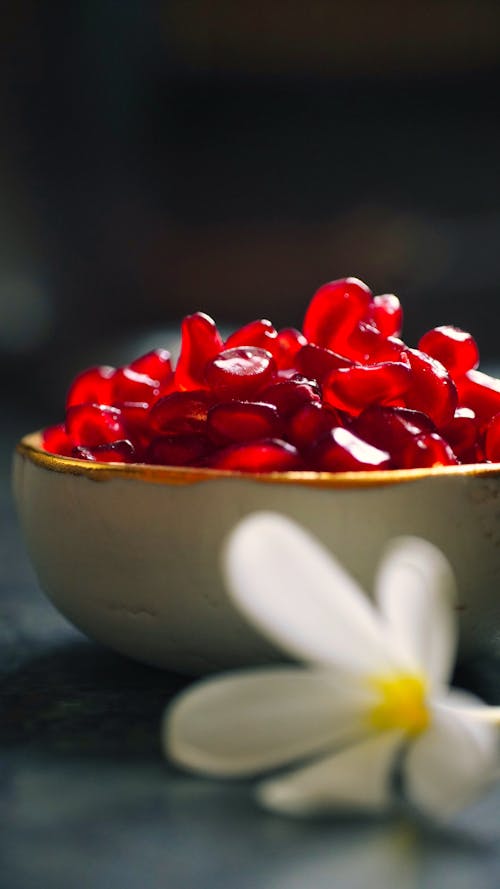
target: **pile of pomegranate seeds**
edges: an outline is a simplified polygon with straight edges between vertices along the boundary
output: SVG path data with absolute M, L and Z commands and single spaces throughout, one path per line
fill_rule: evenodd
M 374 296 L 366 285 L 354 277 L 326 283 L 315 293 L 307 310 L 302 332 L 289 327 L 278 331 L 269 320 L 256 320 L 236 331 L 224 342 L 213 320 L 202 312 L 185 317 L 182 323 L 181 352 L 174 369 L 168 352 L 159 348 L 120 368 L 94 367 L 77 376 L 68 393 L 65 423 L 44 430 L 43 448 L 53 453 L 90 461 L 205 467 L 245 472 L 307 470 L 331 472 L 441 466 L 500 461 L 500 381 L 477 370 L 480 355 L 472 335 L 448 325 L 428 331 L 413 350 L 401 340 L 402 309 L 395 295 Z

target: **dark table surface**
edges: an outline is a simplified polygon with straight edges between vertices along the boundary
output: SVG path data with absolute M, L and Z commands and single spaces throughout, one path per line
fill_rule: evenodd
M 10 494 L 9 474 L 10 452 L 24 420 L 20 418 L 2 433 L 0 451 L 0 738 L 1 760 L 0 797 L 0 886 L 4 889 L 150 889 L 211 889 L 218 886 L 239 889 L 363 889 L 405 889 L 410 887 L 496 889 L 500 884 L 500 785 L 464 812 L 451 825 L 441 829 L 397 813 L 378 819 L 335 818 L 314 822 L 287 819 L 262 812 L 253 801 L 249 783 L 208 781 L 179 772 L 162 758 L 159 742 L 159 724 L 164 706 L 186 679 L 135 664 L 88 641 L 56 612 L 39 589 L 21 539 Z M 459 679 L 492 702 L 500 704 L 500 664 L 478 658 L 463 666 Z

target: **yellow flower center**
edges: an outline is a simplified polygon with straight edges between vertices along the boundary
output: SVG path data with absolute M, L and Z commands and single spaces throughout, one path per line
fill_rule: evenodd
M 399 729 L 410 735 L 417 735 L 428 727 L 430 720 L 430 716 L 426 700 L 426 686 L 424 681 L 419 675 L 405 674 L 371 677 L 370 684 L 377 692 L 379 699 L 369 712 L 369 719 L 370 725 L 380 731 Z

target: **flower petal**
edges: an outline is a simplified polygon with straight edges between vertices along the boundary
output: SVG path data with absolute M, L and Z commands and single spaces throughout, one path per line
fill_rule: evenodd
M 288 814 L 299 815 L 320 814 L 328 811 L 349 810 L 379 811 L 388 807 L 391 799 L 390 779 L 395 756 L 403 740 L 400 732 L 388 732 L 372 736 L 333 755 L 322 758 L 312 764 L 296 770 L 286 776 L 261 782 L 257 789 L 258 800 L 268 808 Z
M 408 792 L 412 800 L 422 809 L 432 815 L 442 818 L 448 817 L 466 805 L 494 780 L 498 764 L 498 733 L 495 727 L 477 720 L 453 706 L 453 696 L 448 706 L 432 706 L 433 723 L 427 732 L 418 737 L 410 748 L 405 759 L 404 770 Z
M 228 589 L 240 610 L 269 638 L 295 657 L 312 662 L 338 666 L 355 673 L 382 672 L 394 666 L 384 627 L 372 605 L 356 582 L 328 552 L 300 526 L 281 515 L 270 513 L 255 513 L 238 524 L 228 539 L 223 560 Z
M 394 540 L 386 551 L 378 569 L 375 590 L 375 598 L 394 635 L 399 642 L 402 654 L 411 669 L 424 672 L 432 686 L 446 684 L 452 671 L 457 641 L 457 625 L 452 605 L 456 602 L 456 587 L 452 570 L 447 560 L 440 550 L 428 542 L 416 537 L 402 537 Z
M 285 764 L 308 755 L 315 755 L 327 748 L 359 737 L 367 731 L 364 713 L 363 688 L 351 683 L 339 685 L 335 678 L 326 671 L 289 667 L 261 669 L 246 673 L 236 673 L 201 681 L 178 696 L 166 712 L 163 731 L 163 741 L 166 752 L 178 763 L 191 769 L 220 776 L 248 775 Z

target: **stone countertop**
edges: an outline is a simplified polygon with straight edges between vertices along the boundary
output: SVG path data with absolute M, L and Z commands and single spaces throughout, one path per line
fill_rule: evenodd
M 0 722 L 0 884 L 3 889 L 183 889 L 340 889 L 428 887 L 432 889 L 495 889 L 500 883 L 500 786 L 462 813 L 453 825 L 440 829 L 398 813 L 382 818 L 332 818 L 314 822 L 286 819 L 263 812 L 254 804 L 248 782 L 209 781 L 181 773 L 163 760 L 159 744 L 159 724 L 165 704 L 187 681 L 181 677 L 135 664 L 90 642 L 61 618 L 40 592 L 21 540 L 10 495 L 8 468 L 12 437 L 5 436 L 0 452 Z M 458 680 L 494 703 L 500 703 L 500 664 L 478 659 L 463 666 Z

